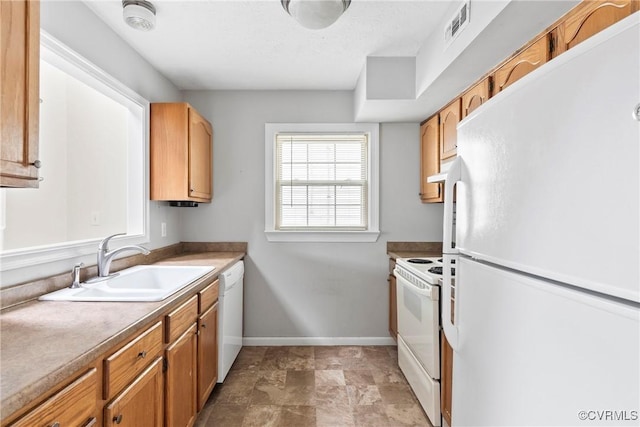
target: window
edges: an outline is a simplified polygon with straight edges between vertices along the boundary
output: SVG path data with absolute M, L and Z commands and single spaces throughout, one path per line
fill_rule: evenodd
M 93 254 L 99 240 L 110 234 L 126 232 L 127 236 L 118 239 L 122 243 L 146 243 L 149 238 L 148 222 L 147 167 L 146 155 L 149 102 L 92 64 L 43 31 L 41 37 L 40 78 L 40 152 L 42 163 L 41 175 L 44 179 L 37 190 L 13 189 L 0 189 L 0 227 L 2 234 L 0 253 L 0 271 L 4 271 Z
M 378 222 L 378 124 L 267 124 L 265 128 L 266 150 L 266 233 L 269 241 L 375 241 L 379 235 Z

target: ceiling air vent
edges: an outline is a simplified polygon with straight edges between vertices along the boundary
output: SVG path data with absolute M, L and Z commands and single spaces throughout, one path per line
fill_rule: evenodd
M 445 41 L 445 48 L 449 46 L 453 41 L 462 31 L 469 22 L 469 11 L 470 1 L 466 0 L 457 11 L 454 15 L 447 23 L 445 27 L 444 37 Z

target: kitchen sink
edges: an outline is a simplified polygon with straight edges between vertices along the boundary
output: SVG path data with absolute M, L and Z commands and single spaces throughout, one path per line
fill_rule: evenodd
M 70 301 L 161 301 L 209 272 L 213 271 L 214 267 L 198 266 L 145 266 L 134 267 L 120 271 L 117 275 L 104 280 L 91 283 L 82 283 L 79 288 L 67 288 L 41 296 L 39 300 Z

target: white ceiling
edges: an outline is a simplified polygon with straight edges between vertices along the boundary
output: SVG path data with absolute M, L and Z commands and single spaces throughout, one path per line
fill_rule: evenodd
M 309 30 L 302 27 L 283 10 L 279 0 L 216 0 L 182 1 L 154 0 L 157 11 L 157 26 L 153 31 L 146 33 L 129 28 L 122 19 L 122 4 L 120 0 L 95 1 L 85 0 L 89 7 L 121 37 L 179 88 L 188 90 L 219 89 L 277 89 L 350 90 L 354 88 L 368 56 L 415 56 L 422 43 L 442 20 L 445 12 L 452 6 L 452 1 L 418 0 L 411 1 L 395 0 L 352 0 L 351 6 L 335 24 L 323 30 Z

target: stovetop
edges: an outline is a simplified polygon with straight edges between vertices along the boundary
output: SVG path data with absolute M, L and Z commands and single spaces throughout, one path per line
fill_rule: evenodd
M 440 278 L 442 278 L 442 270 L 443 266 L 442 261 L 442 257 L 423 257 L 419 258 L 399 258 L 395 261 L 397 265 L 417 276 L 428 283 L 433 285 L 437 285 Z M 452 267 L 452 274 L 455 275 L 454 269 Z

